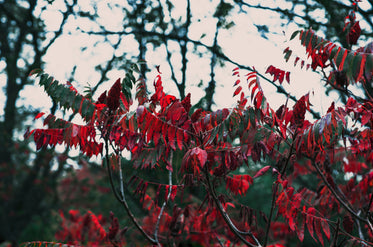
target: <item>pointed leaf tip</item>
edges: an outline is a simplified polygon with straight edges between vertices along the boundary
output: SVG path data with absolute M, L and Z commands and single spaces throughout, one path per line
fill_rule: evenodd
M 38 119 L 44 115 L 46 113 L 43 112 L 41 112 L 37 114 L 34 118 L 34 120 Z
M 293 33 L 291 36 L 290 40 L 292 40 L 296 37 L 299 32 L 300 34 L 300 30 L 298 30 L 294 32 Z
M 242 89 L 242 87 L 240 86 L 238 86 L 235 91 L 233 95 L 234 96 L 238 95 L 241 91 Z
M 269 166 L 266 166 L 262 168 L 257 172 L 253 178 L 255 179 L 256 178 L 264 175 L 271 167 L 272 166 L 267 165 Z

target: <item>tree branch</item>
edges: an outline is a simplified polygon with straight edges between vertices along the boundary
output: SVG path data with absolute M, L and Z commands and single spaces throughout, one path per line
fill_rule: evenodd
M 272 190 L 272 199 L 270 213 L 267 225 L 265 237 L 263 247 L 266 247 L 267 245 L 269 233 L 272 217 L 275 206 L 275 201 L 278 188 L 278 184 L 277 183 L 273 185 Z
M 147 234 L 142 227 L 137 221 L 135 217 L 132 213 L 126 201 L 124 193 L 121 194 L 122 198 L 120 197 L 115 188 L 113 180 L 112 172 L 110 167 L 109 152 L 109 145 L 108 136 L 110 131 L 108 131 L 105 137 L 105 150 L 106 154 L 105 155 L 105 159 L 111 187 L 116 199 L 123 205 L 127 214 L 133 223 L 136 227 L 149 242 L 154 245 L 158 245 L 159 243 Z M 121 191 L 123 191 L 123 184 L 121 180 Z M 119 159 L 121 158 L 119 155 Z
M 154 234 L 154 238 L 158 243 L 158 232 L 161 219 L 162 216 L 165 208 L 171 196 L 172 190 L 172 170 L 169 170 L 168 178 L 169 180 L 169 185 L 168 194 L 166 200 L 164 201 L 158 216 L 155 228 Z M 173 153 L 171 152 L 170 159 L 172 163 L 173 157 Z M 159 246 L 161 245 L 159 244 L 158 244 Z
M 311 159 L 311 161 L 313 165 L 316 169 L 318 173 L 322 179 L 324 183 L 329 189 L 335 197 L 348 212 L 355 218 L 365 223 L 366 224 L 368 224 L 368 220 L 359 216 L 347 203 L 343 200 L 329 183 L 327 180 L 327 179 L 323 173 L 322 172 L 320 168 L 316 163 L 315 161 Z
M 261 247 L 260 243 L 259 242 L 256 238 L 251 232 L 251 231 L 247 232 L 243 232 L 237 229 L 233 222 L 231 220 L 229 216 L 221 204 L 211 184 L 210 178 L 209 176 L 209 172 L 207 169 L 207 164 L 205 164 L 205 171 L 204 171 L 206 178 L 209 192 L 212 196 L 215 203 L 221 215 L 227 224 L 230 229 L 242 242 L 248 246 L 253 247 Z M 257 245 L 255 245 L 247 241 L 245 237 L 241 236 L 243 235 L 248 235 L 255 241 Z

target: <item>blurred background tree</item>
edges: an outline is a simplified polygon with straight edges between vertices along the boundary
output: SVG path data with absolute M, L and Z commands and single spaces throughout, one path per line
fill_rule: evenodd
M 61 12 L 63 18 L 57 31 L 47 34 L 46 25 L 39 16 L 47 6 L 47 2 L 33 0 L 27 1 L 15 1 L 5 0 L 0 3 L 0 45 L 1 83 L 4 88 L 4 108 L 0 120 L 0 168 L 1 186 L 0 195 L 1 199 L 0 210 L 0 242 L 9 241 L 14 247 L 22 240 L 28 239 L 36 233 L 43 234 L 51 230 L 47 228 L 50 210 L 55 207 L 58 197 L 56 191 L 57 179 L 62 173 L 64 166 L 63 160 L 59 160 L 52 151 L 43 151 L 36 153 L 30 150 L 28 143 L 21 140 L 20 134 L 24 133 L 25 129 L 30 123 L 31 116 L 35 114 L 35 109 L 19 104 L 20 92 L 28 85 L 34 82 L 28 78 L 29 71 L 34 68 L 43 67 L 43 57 L 56 40 L 62 35 L 64 26 L 69 16 L 73 14 L 73 7 L 76 2 L 70 4 L 66 3 L 65 10 Z M 24 236 L 24 232 L 29 232 L 29 236 Z M 56 169 L 50 169 L 56 163 Z
M 320 30 L 329 39 L 346 45 L 346 34 L 342 32 L 346 15 L 351 9 L 351 1 L 334 0 L 322 1 L 270 1 L 218 0 L 209 0 L 194 2 L 187 0 L 177 2 L 165 0 L 91 1 L 83 3 L 76 0 L 0 0 L 0 84 L 4 91 L 4 97 L 0 98 L 3 109 L 0 113 L 0 196 L 2 201 L 0 205 L 0 242 L 9 241 L 15 246 L 22 241 L 53 238 L 55 217 L 52 213 L 57 209 L 76 206 L 76 204 L 61 203 L 60 196 L 68 193 L 68 189 L 62 193 L 60 181 L 71 175 L 71 166 L 85 159 L 65 151 L 45 150 L 38 152 L 27 142 L 23 140 L 22 135 L 27 127 L 34 124 L 32 118 L 39 110 L 29 107 L 27 99 L 22 99 L 23 92 L 35 82 L 27 76 L 32 69 L 48 67 L 47 61 L 61 59 L 57 57 L 49 57 L 52 49 L 59 49 L 60 42 L 70 41 L 69 46 L 73 46 L 79 36 L 85 43 L 74 56 L 79 57 L 102 58 L 74 65 L 66 77 L 91 79 L 92 87 L 86 92 L 96 98 L 102 85 L 125 68 L 134 61 L 147 60 L 140 69 L 146 78 L 160 61 L 164 61 L 167 66 L 161 69 L 169 74 L 174 87 L 179 93 L 180 97 L 184 98 L 192 85 L 200 89 L 200 97 L 198 105 L 208 110 L 212 108 L 215 102 L 214 97 L 217 85 L 216 78 L 218 68 L 227 64 L 248 68 L 234 60 L 225 48 L 228 44 L 222 44 L 222 37 L 233 30 L 237 18 L 263 12 L 266 17 L 252 19 L 258 34 L 277 43 L 280 29 L 292 23 L 300 27 Z M 357 13 L 364 26 L 363 36 L 366 40 L 372 36 L 373 23 L 371 17 L 373 10 L 373 0 L 364 3 Z M 53 114 L 56 110 L 56 106 L 52 101 L 49 105 Z M 238 30 L 244 34 L 249 30 Z M 61 71 L 65 64 L 61 60 Z M 92 72 L 95 76 L 86 76 Z M 87 207 L 93 206 L 80 204 Z

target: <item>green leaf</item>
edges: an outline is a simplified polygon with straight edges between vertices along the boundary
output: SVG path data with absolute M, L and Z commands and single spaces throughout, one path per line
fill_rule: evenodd
M 285 55 L 284 57 L 286 62 L 288 62 L 289 59 L 292 53 L 292 52 L 290 49 Z
M 293 32 L 291 36 L 290 40 L 292 40 L 302 31 L 298 30 L 294 32 Z
M 371 54 L 367 54 L 365 65 L 365 70 L 364 72 L 368 74 L 369 74 L 373 73 L 373 55 Z

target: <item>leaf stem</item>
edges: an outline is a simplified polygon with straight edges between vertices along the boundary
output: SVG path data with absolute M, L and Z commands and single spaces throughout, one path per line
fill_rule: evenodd
M 172 170 L 169 170 L 168 177 L 169 181 L 169 185 L 168 194 L 166 200 L 164 201 L 158 216 L 156 224 L 154 233 L 154 237 L 155 241 L 159 242 L 158 239 L 158 232 L 161 219 L 165 208 L 171 196 L 172 190 Z M 173 153 L 171 152 L 170 157 L 171 162 L 172 164 L 173 157 Z

